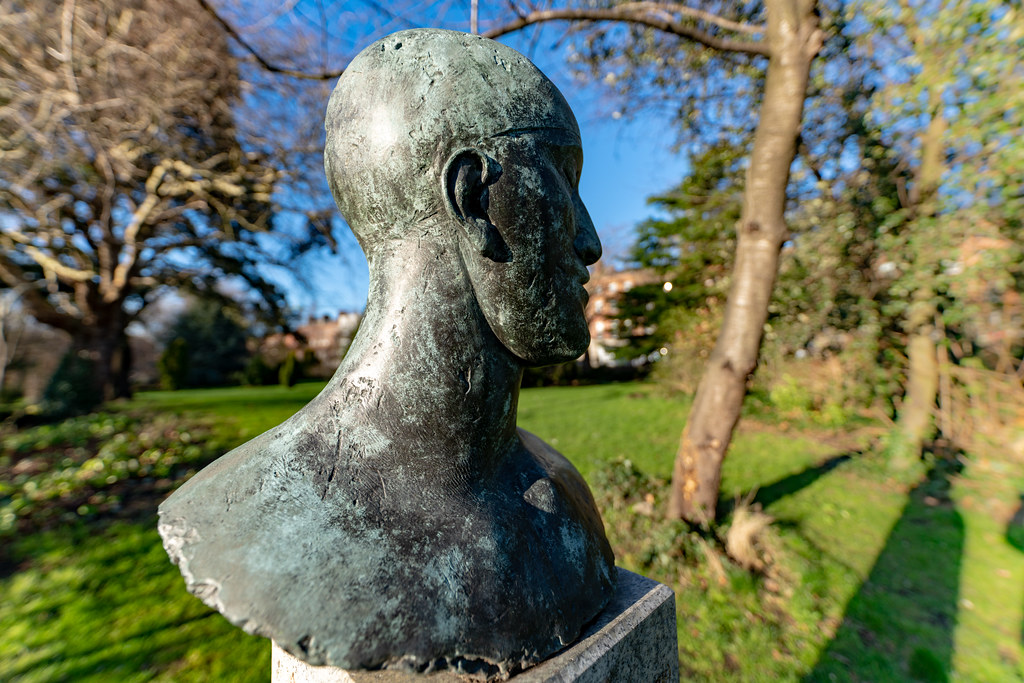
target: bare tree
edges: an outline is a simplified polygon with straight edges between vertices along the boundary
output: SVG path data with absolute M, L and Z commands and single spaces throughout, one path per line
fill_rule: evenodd
M 96 396 L 107 399 L 128 394 L 129 360 L 125 327 L 164 287 L 212 291 L 219 279 L 241 277 L 260 294 L 267 308 L 279 307 L 282 296 L 256 265 L 264 256 L 262 238 L 271 226 L 270 203 L 278 173 L 255 152 L 239 144 L 233 108 L 239 100 L 238 70 L 223 30 L 191 0 L 71 0 L 31 3 L 0 1 L 0 286 L 22 288 L 22 305 L 36 320 L 70 333 L 74 352 L 93 361 Z
M 771 294 L 777 274 L 780 250 L 788 235 L 784 215 L 790 167 L 796 154 L 812 61 L 821 49 L 823 36 L 819 26 L 815 0 L 763 0 L 764 25 L 755 25 L 680 3 L 631 2 L 546 9 L 516 10 L 518 17 L 485 33 L 494 38 L 536 24 L 552 21 L 589 22 L 619 22 L 646 27 L 690 41 L 680 49 L 690 49 L 694 43 L 709 51 L 767 58 L 763 93 L 746 177 L 742 213 L 737 229 L 737 253 L 721 330 L 701 380 L 682 436 L 674 466 L 668 516 L 704 524 L 714 519 L 721 478 L 721 469 L 746 393 L 748 379 L 756 367 Z

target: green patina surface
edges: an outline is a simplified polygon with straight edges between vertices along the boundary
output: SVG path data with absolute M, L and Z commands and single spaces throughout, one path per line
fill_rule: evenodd
M 288 420 L 235 449 L 194 476 L 161 505 L 159 532 L 192 593 L 246 631 L 270 637 L 288 652 L 312 664 L 329 664 L 349 669 L 455 670 L 500 676 L 530 665 L 569 644 L 608 601 L 614 588 L 614 559 L 592 496 L 575 467 L 547 443 L 517 430 L 517 403 L 523 368 L 570 360 L 582 354 L 590 341 L 584 313 L 587 267 L 600 257 L 600 243 L 577 191 L 583 156 L 576 121 L 560 92 L 527 58 L 496 42 L 456 32 L 424 29 L 399 32 L 370 45 L 348 65 L 327 106 L 325 165 L 332 193 L 370 261 L 370 291 L 365 316 L 342 365 L 323 391 Z

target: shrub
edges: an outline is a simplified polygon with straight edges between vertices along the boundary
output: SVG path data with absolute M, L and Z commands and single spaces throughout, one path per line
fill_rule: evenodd
M 268 364 L 261 355 L 255 354 L 250 359 L 242 375 L 243 383 L 249 386 L 267 386 L 277 382 L 279 369 Z
M 299 374 L 296 363 L 296 357 L 294 352 L 290 351 L 279 369 L 279 382 L 281 386 L 292 387 L 297 383 Z
M 826 384 L 814 383 L 783 372 L 768 388 L 768 400 L 772 410 L 777 416 L 797 420 L 809 420 L 816 424 L 833 428 L 839 427 L 848 422 L 854 415 L 854 407 L 850 402 L 844 403 L 841 391 L 834 391 Z M 810 363 L 810 368 L 817 367 Z
M 791 375 L 784 375 L 769 391 L 769 398 L 774 408 L 783 416 L 800 417 L 811 409 L 813 405 L 813 397 L 810 391 Z
M 181 338 L 175 338 L 169 343 L 159 359 L 158 364 L 161 387 L 167 390 L 178 390 L 184 388 L 188 372 L 188 350 L 186 341 Z
M 48 383 L 43 395 L 41 412 L 49 418 L 58 419 L 87 413 L 99 405 L 104 397 L 95 389 L 95 363 L 86 356 L 71 350 L 62 359 L 56 371 Z

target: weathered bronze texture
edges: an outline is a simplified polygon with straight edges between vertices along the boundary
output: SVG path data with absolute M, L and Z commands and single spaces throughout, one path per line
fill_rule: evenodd
M 285 423 L 228 453 L 180 487 L 160 508 L 160 533 L 192 592 L 246 630 L 266 636 L 308 663 L 355 669 L 396 668 L 427 671 L 446 668 L 504 678 L 570 644 L 608 601 L 614 582 L 613 557 L 591 494 L 577 470 L 548 444 L 515 426 L 522 368 L 576 359 L 590 342 L 584 312 L 587 267 L 601 256 L 600 242 L 577 190 L 583 157 L 578 126 L 564 98 L 546 77 L 520 53 L 491 40 L 455 32 L 425 29 L 399 32 L 370 45 L 352 61 L 333 93 L 327 112 L 326 172 L 335 199 L 369 259 L 371 286 L 365 317 L 345 360 L 323 392 Z

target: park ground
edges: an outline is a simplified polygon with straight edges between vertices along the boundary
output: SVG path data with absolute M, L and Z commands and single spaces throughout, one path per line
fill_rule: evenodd
M 571 459 L 592 485 L 620 565 L 669 584 L 676 592 L 682 679 L 706 681 L 1024 681 L 1024 464 L 1013 457 L 982 457 L 938 446 L 915 475 L 892 476 L 875 445 L 886 426 L 866 420 L 827 429 L 808 416 L 778 416 L 769 404 L 752 400 L 725 465 L 720 523 L 715 529 L 693 531 L 661 517 L 677 440 L 689 403 L 641 383 L 523 390 L 519 425 L 543 437 Z M 188 594 L 177 571 L 167 560 L 155 529 L 155 506 L 176 485 L 216 455 L 282 421 L 313 397 L 322 385 L 304 384 L 289 389 L 278 387 L 142 393 L 131 401 L 112 404 L 103 413 L 47 426 L 0 433 L 0 681 L 268 681 L 270 643 L 242 633 Z

